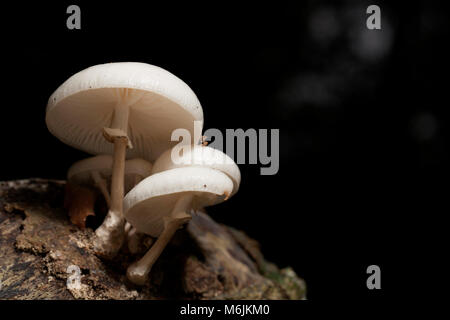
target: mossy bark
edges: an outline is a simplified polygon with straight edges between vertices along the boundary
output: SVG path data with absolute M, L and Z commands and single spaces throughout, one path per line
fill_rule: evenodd
M 39 179 L 0 182 L 0 299 L 305 299 L 305 282 L 290 268 L 281 269 L 265 260 L 256 241 L 248 237 L 242 232 L 217 223 L 204 212 L 197 212 L 185 229 L 179 230 L 152 269 L 148 284 L 142 287 L 135 286 L 125 278 L 126 267 L 140 256 L 130 255 L 125 246 L 114 260 L 103 260 L 94 253 L 93 246 L 94 233 L 91 228 L 81 229 L 70 223 L 67 212 L 63 207 L 64 189 L 65 182 Z

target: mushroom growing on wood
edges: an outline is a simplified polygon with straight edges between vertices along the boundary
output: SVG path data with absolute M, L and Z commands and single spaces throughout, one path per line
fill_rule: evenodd
M 124 173 L 125 159 L 139 157 L 152 161 L 177 142 L 171 141 L 171 133 L 178 128 L 184 128 L 194 135 L 194 121 L 203 122 L 203 112 L 197 97 L 187 84 L 166 70 L 149 64 L 129 62 L 96 65 L 77 73 L 64 82 L 49 98 L 46 113 L 46 121 L 49 131 L 66 144 L 92 154 L 113 154 L 113 168 L 110 194 L 111 198 L 109 211 L 103 223 L 96 231 L 97 238 L 95 244 L 96 251 L 108 257 L 114 256 L 121 247 L 124 237 L 123 199 L 124 193 Z
M 77 161 L 69 169 L 67 175 L 67 181 L 65 201 L 72 222 L 83 229 L 87 215 L 94 215 L 94 208 L 95 196 L 89 188 L 94 186 L 100 190 L 108 206 L 110 205 L 110 197 L 108 189 L 111 179 L 113 159 L 111 155 L 101 155 Z M 125 191 L 127 192 L 144 178 L 151 174 L 152 164 L 142 159 L 133 159 L 125 161 L 125 177 L 124 175 Z
M 203 161 L 197 160 L 196 165 L 194 164 L 178 167 L 174 167 L 170 157 L 162 156 L 163 158 L 157 160 L 159 164 L 156 172 L 141 182 L 127 194 L 124 200 L 124 210 L 126 219 L 139 231 L 158 238 L 151 248 L 140 260 L 129 266 L 127 273 L 129 280 L 138 285 L 143 285 L 147 280 L 151 268 L 176 231 L 191 219 L 190 211 L 217 204 L 226 200 L 237 191 L 240 181 L 240 173 L 236 164 L 229 158 L 230 162 L 226 164 L 215 163 L 215 160 L 224 160 L 217 155 L 228 157 L 219 151 L 208 147 L 199 146 L 199 148 L 206 148 L 211 149 L 202 154 Z

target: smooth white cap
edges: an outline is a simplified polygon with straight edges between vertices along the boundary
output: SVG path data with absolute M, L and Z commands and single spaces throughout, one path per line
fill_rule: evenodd
M 152 173 L 153 174 L 167 170 L 178 168 L 191 166 L 212 168 L 220 171 L 226 174 L 233 181 L 234 187 L 231 195 L 235 194 L 238 191 L 241 179 L 240 171 L 236 163 L 227 155 L 221 151 L 208 146 L 197 145 L 193 145 L 188 149 L 183 149 L 183 154 L 179 156 L 175 163 L 172 157 L 172 149 L 166 151 L 156 160 L 153 166 Z
M 184 128 L 190 131 L 193 136 L 195 120 L 203 122 L 203 113 L 201 105 L 195 94 L 186 83 L 171 73 L 159 67 L 143 63 L 129 62 L 103 64 L 93 66 L 79 72 L 68 79 L 53 93 L 49 99 L 46 111 L 46 121 L 49 131 L 66 144 L 92 154 L 113 154 L 113 145 L 104 139 L 102 131 L 103 127 L 110 127 L 115 107 L 119 100 L 130 105 L 130 112 L 128 120 L 128 135 L 134 148 L 127 150 L 127 158 L 133 158 L 140 157 L 150 161 L 155 159 L 163 152 L 178 142 L 171 142 L 171 134 L 174 129 Z
M 157 238 L 163 230 L 164 224 L 163 218 L 170 215 L 177 201 L 183 196 L 189 194 L 194 195 L 191 204 L 191 208 L 200 208 L 213 205 L 224 201 L 231 193 L 233 189 L 233 183 L 227 175 L 215 169 L 198 167 L 188 167 L 184 168 L 177 168 L 157 173 L 148 177 L 142 181 L 127 194 L 124 199 L 124 215 L 126 220 L 139 231 L 150 235 Z

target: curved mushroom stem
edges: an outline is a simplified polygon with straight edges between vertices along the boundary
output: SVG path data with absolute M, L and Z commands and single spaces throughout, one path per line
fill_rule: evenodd
M 107 187 L 106 180 L 101 177 L 98 171 L 92 171 L 91 174 L 92 179 L 94 180 L 95 184 L 100 190 L 109 208 L 110 204 L 111 206 L 111 201 L 109 191 L 108 193 Z
M 124 179 L 124 175 L 126 151 L 127 146 L 133 148 L 129 139 L 128 140 L 127 132 L 129 109 L 129 105 L 118 103 L 115 109 L 112 124 L 112 128 L 103 128 L 104 138 L 114 144 L 113 169 L 112 173 L 110 206 L 107 216 L 100 227 L 96 231 L 97 238 L 94 243 L 95 249 L 98 253 L 108 258 L 115 256 L 122 246 L 124 239 L 124 229 L 125 221 L 123 215 Z
M 127 276 L 130 281 L 138 285 L 143 285 L 147 282 L 149 273 L 153 265 L 169 242 L 177 230 L 191 219 L 191 215 L 185 212 L 190 206 L 192 199 L 192 194 L 188 194 L 178 199 L 169 217 L 165 218 L 164 223 L 164 229 L 163 231 L 157 240 L 145 255 L 138 261 L 129 266 L 127 270 Z

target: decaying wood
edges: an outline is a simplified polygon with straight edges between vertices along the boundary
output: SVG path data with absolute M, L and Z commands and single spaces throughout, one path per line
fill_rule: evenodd
M 94 233 L 90 227 L 83 230 L 70 223 L 63 203 L 65 182 L 36 179 L 0 182 L 0 299 L 205 299 L 305 299 L 305 284 L 290 268 L 280 269 L 265 260 L 256 241 L 249 238 L 242 232 L 217 223 L 203 212 L 197 212 L 184 230 L 178 231 L 151 271 L 149 283 L 144 287 L 135 286 L 126 279 L 126 268 L 140 256 L 129 253 L 125 245 L 114 261 L 105 261 L 95 255 L 93 248 Z M 72 285 L 74 271 L 79 269 L 81 282 L 77 285 Z

